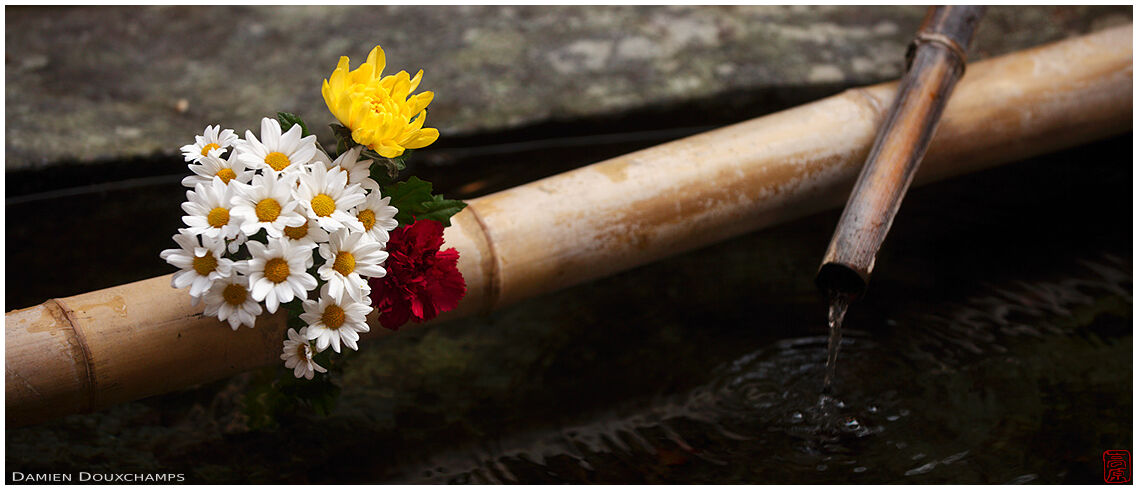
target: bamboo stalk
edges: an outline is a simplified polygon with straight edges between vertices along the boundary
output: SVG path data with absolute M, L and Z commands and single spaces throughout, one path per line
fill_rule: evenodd
M 931 6 L 910 50 L 909 67 L 902 79 L 895 99 L 850 195 L 816 277 L 819 287 L 830 294 L 841 293 L 856 298 L 862 294 L 867 285 L 874 266 L 877 253 L 888 232 L 939 123 L 942 113 L 965 66 L 965 51 L 985 8 L 972 6 Z
M 459 264 L 470 291 L 449 318 L 490 311 L 519 300 L 587 281 L 842 204 L 898 86 L 894 82 L 853 90 L 792 109 L 640 151 L 470 201 L 467 209 L 455 216 L 444 238 L 462 254 Z M 277 362 L 285 323 L 283 313 L 259 318 L 257 328 L 235 331 L 191 307 L 186 291 L 171 289 L 169 275 L 48 302 L 6 314 L 6 408 L 9 427 L 87 411 L 212 380 Z M 916 181 L 917 185 L 1069 147 L 1130 130 L 1132 122 L 1132 26 L 1125 26 L 974 64 L 957 87 Z M 387 332 L 373 322 L 375 335 Z

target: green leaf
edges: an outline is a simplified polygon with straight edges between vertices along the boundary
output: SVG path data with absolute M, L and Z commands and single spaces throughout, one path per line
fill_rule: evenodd
M 299 125 L 302 129 L 302 138 L 312 134 L 300 117 L 290 113 L 284 112 L 278 112 L 277 118 L 280 123 L 283 132 L 287 131 L 295 125 Z
M 390 205 L 398 209 L 395 219 L 402 225 L 410 224 L 416 215 L 423 211 L 422 207 L 423 203 L 432 201 L 432 184 L 412 176 L 408 180 L 396 183 L 383 189 L 383 195 L 391 197 Z
M 407 180 L 382 188 L 383 195 L 391 197 L 390 205 L 398 209 L 395 219 L 402 225 L 410 224 L 416 219 L 427 219 L 437 221 L 447 226 L 451 226 L 450 217 L 459 212 L 467 206 L 464 202 L 457 200 L 449 200 L 440 195 L 432 195 L 432 184 L 413 176 Z
M 382 185 L 385 185 L 395 181 L 398 176 L 399 172 L 406 168 L 405 164 L 401 161 L 385 158 L 370 150 L 365 149 L 361 153 L 361 157 L 373 160 L 370 170 L 372 178 Z
M 415 216 L 419 219 L 427 219 L 437 221 L 441 223 L 445 226 L 451 226 L 450 218 L 466 207 L 466 203 L 459 200 L 454 200 L 444 199 L 442 195 L 433 195 L 432 200 L 422 204 L 422 212 Z

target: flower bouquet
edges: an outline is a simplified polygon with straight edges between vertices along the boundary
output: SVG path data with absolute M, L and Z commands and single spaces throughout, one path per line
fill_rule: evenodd
M 360 334 L 370 331 L 365 317 L 375 309 L 383 327 L 395 330 L 408 321 L 423 322 L 455 307 L 465 293 L 466 285 L 457 267 L 458 253 L 453 249 L 443 250 L 443 229 L 466 204 L 433 193 L 431 184 L 415 177 L 402 178 L 411 150 L 429 147 L 440 136 L 437 129 L 423 127 L 433 92 L 414 94 L 424 73 L 381 75 L 386 65 L 384 51 L 377 45 L 362 64 L 352 71 L 345 56 L 322 85 L 322 96 L 337 122 L 330 125 L 337 142 L 335 152 L 326 151 L 299 116 L 283 112 L 261 121 L 259 135 L 247 130 L 242 140 L 233 130 L 210 126 L 181 150 L 192 174 L 181 181 L 188 189 L 183 228 L 172 238 L 179 247 L 162 251 L 160 257 L 180 270 L 173 275 L 172 287 L 187 288 L 193 304 L 204 303 L 205 314 L 226 322 L 232 328 L 255 327 L 258 315 L 284 308 L 289 312 L 289 328 L 282 340 L 282 360 L 294 379 L 327 378 L 331 355 L 358 349 Z

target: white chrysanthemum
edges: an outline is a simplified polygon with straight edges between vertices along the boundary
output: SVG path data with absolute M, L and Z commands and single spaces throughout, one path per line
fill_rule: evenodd
M 326 369 L 316 364 L 313 358 L 314 352 L 306 336 L 306 328 L 302 328 L 298 333 L 295 329 L 290 328 L 287 333 L 288 339 L 283 342 L 283 352 L 280 358 L 285 361 L 286 368 L 293 369 L 294 376 L 298 378 L 303 377 L 310 380 L 314 378 L 314 372 L 325 373 Z
M 367 158 L 361 159 L 359 158 L 364 146 L 356 146 L 338 156 L 332 163 L 326 163 L 326 167 L 331 171 L 334 167 L 340 167 L 343 171 L 347 172 L 347 185 L 358 184 L 366 190 L 375 189 L 379 189 L 379 185 L 375 180 L 370 178 L 370 170 L 373 160 Z
M 231 214 L 242 219 L 241 229 L 246 235 L 251 236 L 261 229 L 265 229 L 271 237 L 281 237 L 286 226 L 301 226 L 305 221 L 297 202 L 292 196 L 295 176 L 282 175 L 268 169 L 264 174 L 257 175 L 250 184 L 239 184 L 232 202 Z
M 339 353 L 341 343 L 354 350 L 358 350 L 357 342 L 361 333 L 370 331 L 365 318 L 372 308 L 369 303 L 356 301 L 347 297 L 338 300 L 329 294 L 329 288 L 326 284 L 321 290 L 319 301 L 306 300 L 303 304 L 304 312 L 299 317 L 307 323 L 307 339 L 316 340 L 317 351 L 322 351 L 330 345 L 335 352 Z
M 295 245 L 306 245 L 314 249 L 321 243 L 326 243 L 329 239 L 329 234 L 321 228 L 316 220 L 306 218 L 306 222 L 300 226 L 294 227 L 285 227 L 283 233 L 283 237 Z M 310 268 L 313 264 L 312 255 L 309 253 L 309 260 L 306 265 L 306 268 Z
M 248 236 L 243 232 L 239 229 L 236 237 L 235 237 L 230 241 L 228 243 L 228 250 L 231 254 L 235 254 L 239 250 L 240 246 L 244 244 L 248 240 Z
M 238 330 L 241 325 L 245 325 L 251 328 L 254 327 L 256 317 L 262 313 L 261 305 L 250 296 L 248 288 L 248 277 L 235 274 L 230 277 L 216 281 L 203 298 L 205 305 L 205 315 L 214 316 L 223 321 L 227 321 L 233 330 Z
M 187 187 L 194 188 L 199 183 L 208 183 L 215 178 L 220 178 L 222 182 L 227 184 L 233 180 L 243 183 L 250 183 L 255 171 L 246 169 L 245 164 L 240 161 L 236 151 L 232 151 L 227 158 L 223 159 L 214 152 L 188 165 L 189 169 L 195 174 L 186 177 L 182 180 L 182 184 Z
M 248 166 L 255 169 L 271 169 L 278 172 L 292 173 L 300 171 L 303 166 L 311 162 L 316 155 L 316 135 L 301 138 L 302 130 L 301 125 L 294 125 L 286 132 L 282 133 L 280 124 L 276 119 L 264 118 L 261 124 L 261 134 L 262 140 L 258 140 L 251 131 L 246 131 L 246 138 L 237 144 L 240 159 Z
M 211 153 L 215 153 L 219 155 L 236 144 L 240 140 L 232 129 L 221 130 L 219 125 L 206 127 L 202 135 L 195 137 L 195 144 L 183 145 L 180 149 L 183 153 L 185 161 L 191 162 L 205 158 Z
M 363 190 L 358 184 L 347 185 L 347 173 L 337 168 L 330 171 L 322 165 L 313 165 L 311 173 L 302 174 L 299 178 L 300 184 L 294 192 L 294 196 L 310 219 L 316 219 L 320 226 L 330 232 L 347 227 L 358 232 L 364 232 L 360 222 L 348 211 L 366 200 Z
M 201 237 L 201 245 L 197 235 L 186 230 L 181 230 L 173 239 L 181 248 L 162 250 L 160 257 L 181 270 L 173 275 L 172 286 L 179 289 L 189 286 L 193 304 L 197 304 L 198 300 L 210 287 L 214 281 L 230 276 L 233 271 L 233 261 L 224 258 L 225 244 L 223 240 L 206 237 Z
M 318 145 L 316 151 L 311 163 L 314 164 L 318 163 L 322 164 L 326 167 L 332 167 L 332 160 Z
M 382 197 L 380 190 L 372 190 L 362 204 L 351 212 L 363 226 L 366 236 L 378 243 L 386 244 L 390 237 L 390 232 L 398 227 L 398 221 L 393 218 L 399 212 L 396 208 L 389 205 L 390 197 Z
M 387 273 L 381 265 L 389 255 L 384 249 L 384 245 L 365 238 L 363 233 L 351 233 L 347 230 L 331 233 L 329 242 L 319 245 L 319 252 L 326 262 L 317 270 L 321 279 L 327 281 L 330 295 L 338 300 L 346 294 L 357 302 L 362 302 L 370 291 L 366 277 L 384 277 Z
M 182 210 L 188 214 L 182 218 L 190 232 L 212 238 L 235 239 L 240 232 L 241 217 L 231 216 L 232 201 L 237 187 L 224 184 L 219 178 L 207 183 L 198 184 L 193 191 L 187 191 L 187 201 L 181 204 Z
M 316 288 L 317 283 L 314 277 L 307 273 L 306 266 L 312 251 L 311 246 L 293 245 L 284 239 L 270 239 L 267 246 L 257 241 L 250 241 L 246 244 L 252 257 L 249 261 L 248 269 L 252 298 L 256 301 L 265 301 L 266 309 L 269 313 L 275 313 L 280 304 L 287 303 L 298 297 L 303 298 L 307 296 L 307 292 Z

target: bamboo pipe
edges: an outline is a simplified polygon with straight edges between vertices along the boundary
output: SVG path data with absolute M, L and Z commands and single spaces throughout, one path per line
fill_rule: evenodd
M 445 319 L 482 312 L 842 204 L 896 90 L 896 82 L 847 91 L 809 104 L 637 152 L 473 200 L 446 231 L 446 242 L 461 252 L 460 266 L 468 285 L 468 296 Z M 6 404 L 8 427 L 30 424 L 67 414 L 84 412 L 225 377 L 249 369 L 277 363 L 286 318 L 280 313 L 258 319 L 258 328 L 235 331 L 190 306 L 186 291 L 171 289 L 169 275 L 48 302 L 6 314 Z M 1132 123 L 1132 26 L 1125 26 L 973 64 L 949 104 L 916 183 L 929 182 L 1049 152 L 1128 131 Z M 387 333 L 374 322 L 373 333 Z
M 875 259 L 940 121 L 942 113 L 965 66 L 965 52 L 985 7 L 967 6 L 930 7 L 910 50 L 908 71 L 902 78 L 897 94 L 847 202 L 816 277 L 817 286 L 830 294 L 844 294 L 857 299 L 865 290 L 874 266 Z

